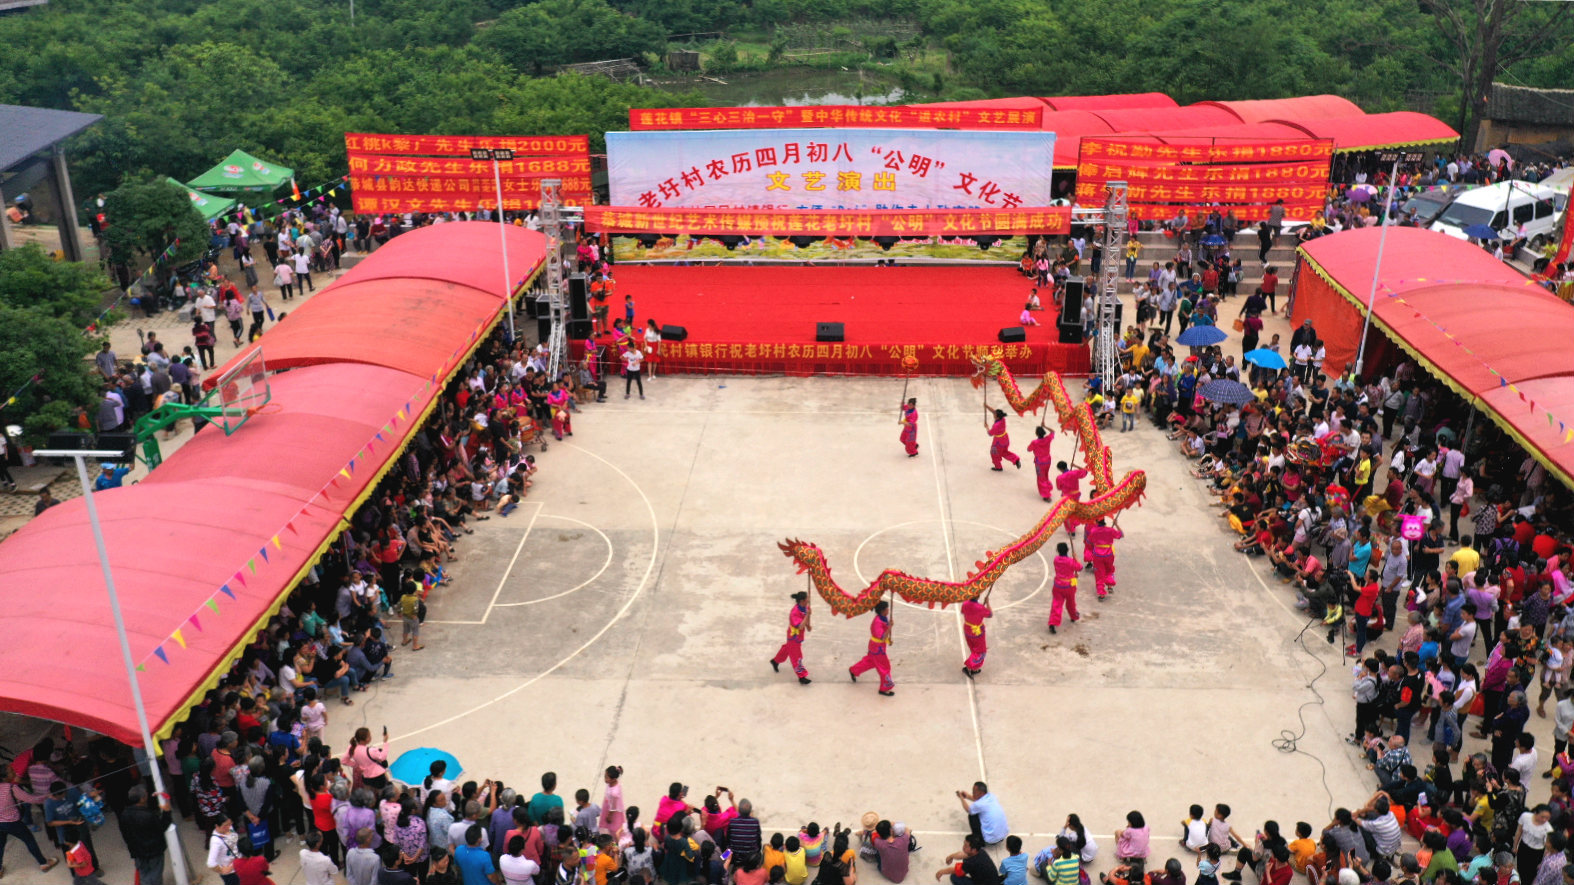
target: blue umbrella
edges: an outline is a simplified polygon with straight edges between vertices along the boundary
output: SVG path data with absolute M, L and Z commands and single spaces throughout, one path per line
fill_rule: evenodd
M 464 770 L 455 756 L 443 750 L 427 747 L 420 747 L 404 752 L 394 761 L 389 770 L 393 778 L 406 784 L 418 784 L 430 773 L 431 763 L 442 760 L 447 766 L 444 777 L 455 779 Z
M 1221 378 L 1209 382 L 1199 389 L 1198 393 L 1205 399 L 1211 402 L 1234 405 L 1242 405 L 1255 400 L 1255 395 L 1245 384 L 1231 379 Z
M 1226 245 L 1227 241 L 1222 235 L 1215 233 L 1211 233 L 1204 236 L 1200 242 L 1201 246 L 1214 248 Z
M 1496 240 L 1500 238 L 1498 232 L 1486 224 L 1474 224 L 1464 228 L 1463 233 L 1468 237 L 1484 241 Z
M 1208 325 L 1193 325 L 1180 334 L 1176 340 L 1179 345 L 1190 347 L 1200 347 L 1219 343 L 1227 339 L 1228 335 L 1216 326 Z
M 1259 348 L 1249 352 L 1244 355 L 1245 362 L 1253 364 L 1265 369 L 1280 370 L 1287 367 L 1287 363 L 1284 357 L 1275 351 L 1265 348 Z

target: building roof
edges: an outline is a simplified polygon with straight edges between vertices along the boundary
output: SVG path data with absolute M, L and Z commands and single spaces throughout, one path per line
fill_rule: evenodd
M 1536 124 L 1552 126 L 1574 126 L 1574 90 L 1562 89 L 1539 89 L 1494 82 L 1488 92 L 1486 117 L 1492 120 L 1525 124 Z
M 36 153 L 50 148 L 59 142 L 88 128 L 102 119 L 102 115 L 13 105 L 0 105 L 0 171 L 13 166 Z

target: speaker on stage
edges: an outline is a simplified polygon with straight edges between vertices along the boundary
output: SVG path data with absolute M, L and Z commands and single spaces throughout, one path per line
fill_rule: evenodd
M 569 308 L 569 320 L 589 320 L 590 316 L 588 304 L 588 281 L 585 274 L 572 274 L 568 280 Z
M 567 321 L 566 328 L 567 338 L 571 340 L 586 340 L 592 337 L 593 325 L 589 319 L 576 319 Z
M 1076 324 L 1080 326 L 1081 320 L 1082 304 L 1084 296 L 1084 284 L 1082 280 L 1068 279 L 1062 296 L 1059 324 Z
M 1021 343 L 1025 341 L 1026 337 L 1026 329 L 1020 326 L 1000 328 L 998 338 L 1001 343 Z
M 663 325 L 660 330 L 660 336 L 662 341 L 683 341 L 687 339 L 688 333 L 686 327 L 674 325 Z
M 538 342 L 545 343 L 550 340 L 552 323 L 550 319 L 546 317 L 542 317 L 537 319 L 538 325 Z
M 1079 323 L 1059 323 L 1058 328 L 1058 342 L 1064 344 L 1084 344 L 1083 325 Z
M 845 341 L 844 330 L 844 324 L 839 322 L 819 322 L 816 326 L 816 342 L 841 342 Z

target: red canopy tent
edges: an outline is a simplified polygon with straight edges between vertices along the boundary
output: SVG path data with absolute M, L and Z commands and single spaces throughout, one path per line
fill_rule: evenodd
M 497 225 L 456 222 L 418 230 L 398 238 L 295 313 L 266 339 L 270 366 L 275 336 L 297 368 L 270 377 L 272 403 L 228 438 L 213 427 L 200 433 L 139 484 L 97 494 L 97 503 L 151 726 L 164 736 L 217 681 L 334 537 L 398 454 L 449 378 L 504 310 Z M 117 642 L 82 499 L 52 507 L 0 544 L 0 630 L 7 638 L 7 666 L 0 673 L 0 710 L 55 720 L 135 744 L 140 734 L 118 655 L 109 652 Z M 534 270 L 544 259 L 543 237 L 515 228 L 509 254 L 519 267 Z M 375 305 L 363 297 L 375 284 L 396 295 Z M 357 310 L 355 331 L 327 323 Z M 444 315 L 447 296 L 469 325 Z M 313 316 L 322 317 L 328 331 L 317 336 Z M 331 305 L 343 296 L 340 314 L 314 304 Z M 421 313 L 402 312 L 415 304 L 428 305 Z M 385 351 L 370 354 L 364 341 Z
M 1451 127 L 1428 115 L 1414 112 L 1402 111 L 1388 113 L 1321 118 L 1299 117 L 1279 118 L 1273 121 L 1296 127 L 1312 137 L 1333 139 L 1336 153 L 1446 143 L 1458 140 L 1459 136 Z
M 1062 96 L 1041 98 L 1043 102 L 1056 111 L 1081 111 L 1118 110 L 1144 108 L 1177 108 L 1177 102 L 1169 96 L 1162 93 L 1150 92 L 1146 93 L 1081 96 Z
M 1369 364 L 1382 336 L 1488 415 L 1568 485 L 1574 486 L 1574 362 L 1567 358 L 1566 342 L 1574 338 L 1574 308 L 1475 246 L 1440 233 L 1397 226 L 1389 230 L 1372 318 L 1373 338 L 1368 343 Z M 1292 323 L 1310 319 L 1328 350 L 1326 366 L 1334 373 L 1356 356 L 1381 230 L 1369 227 L 1318 238 L 1299 249 Z
M 1275 99 L 1231 101 L 1208 101 L 1197 103 L 1202 106 L 1211 106 L 1226 109 L 1245 123 L 1256 123 L 1274 120 L 1294 120 L 1357 116 L 1365 114 L 1360 107 L 1346 99 L 1334 95 L 1323 94 Z

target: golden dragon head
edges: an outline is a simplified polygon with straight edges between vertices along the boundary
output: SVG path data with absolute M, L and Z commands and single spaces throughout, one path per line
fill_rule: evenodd
M 823 552 L 818 546 L 795 539 L 787 539 L 777 545 L 784 555 L 798 563 L 798 573 L 810 572 L 828 573 Z

